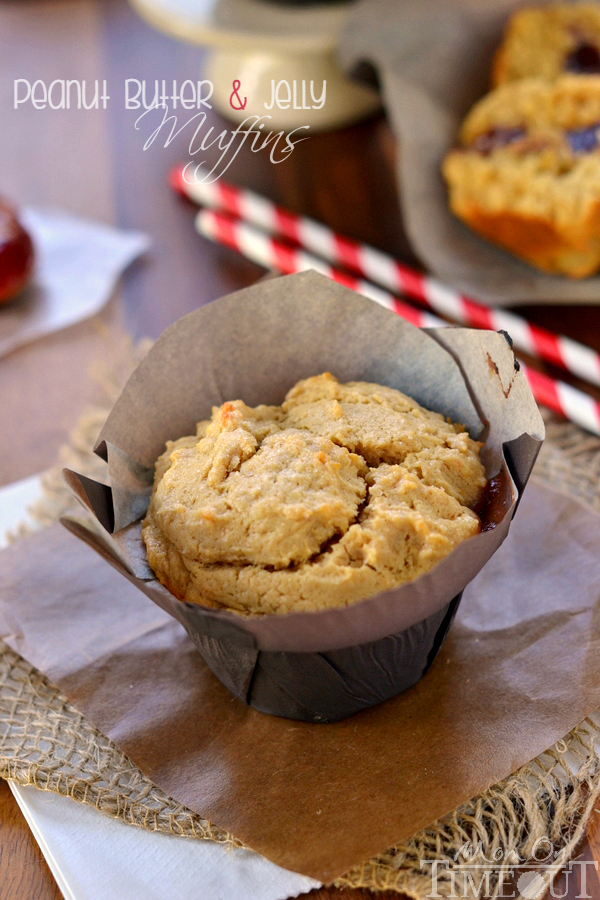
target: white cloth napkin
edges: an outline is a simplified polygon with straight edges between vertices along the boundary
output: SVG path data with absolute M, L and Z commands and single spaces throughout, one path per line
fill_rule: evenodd
M 20 212 L 20 219 L 34 241 L 37 261 L 33 281 L 20 296 L 0 306 L 0 357 L 29 342 L 95 315 L 109 299 L 122 272 L 133 260 L 150 247 L 150 239 L 142 233 L 122 230 L 75 217 L 59 211 L 26 209 Z
M 11 788 L 64 896 L 69 900 L 112 900 L 125 897 L 129 900 L 201 900 L 283 900 L 307 892 L 321 885 L 308 877 L 284 870 L 253 852 L 205 841 L 149 832 L 103 816 L 94 809 L 62 796 L 41 791 L 32 786 L 21 787 L 11 782 Z

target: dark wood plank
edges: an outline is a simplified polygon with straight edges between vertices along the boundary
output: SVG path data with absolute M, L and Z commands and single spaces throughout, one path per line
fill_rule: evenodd
M 588 843 L 594 859 L 598 862 L 599 874 L 600 881 L 600 798 L 599 798 L 587 826 L 586 833 Z
M 588 839 L 584 839 L 573 856 L 572 863 L 560 872 L 550 890 L 543 900 L 554 900 L 554 898 L 567 898 L 567 900 L 582 900 L 582 898 L 589 898 L 589 900 L 600 900 L 600 880 L 598 870 L 598 856 Z M 590 823 L 590 828 L 594 827 L 594 823 Z
M 59 900 L 62 896 L 53 878 L 41 852 L 28 827 L 6 782 L 0 780 L 0 900 Z
M 73 213 L 111 223 L 115 218 L 107 117 L 102 110 L 37 110 L 29 106 L 12 109 L 12 78 L 43 79 L 47 84 L 54 78 L 84 78 L 92 82 L 105 76 L 101 54 L 101 6 L 92 0 L 73 2 L 9 2 L 0 4 L 0 58 L 4 77 L 1 90 L 3 138 L 0 144 L 0 191 L 17 203 L 61 208 Z M 82 324 L 25 347 L 0 360 L 0 408 L 3 412 L 0 433 L 0 485 L 30 475 L 50 466 L 86 404 L 94 400 L 95 388 L 88 371 L 89 364 L 106 356 L 107 343 L 115 343 L 121 312 L 117 301 L 96 320 Z

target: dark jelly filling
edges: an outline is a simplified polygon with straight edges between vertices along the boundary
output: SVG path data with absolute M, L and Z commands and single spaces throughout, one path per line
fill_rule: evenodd
M 597 149 L 599 145 L 598 133 L 600 129 L 600 123 L 594 125 L 566 132 L 566 137 L 573 154 L 583 154 L 591 152 Z
M 489 130 L 479 135 L 472 144 L 472 149 L 484 155 L 487 155 L 497 148 L 506 146 L 526 136 L 526 129 L 519 127 L 498 127 Z
M 528 131 L 521 127 L 497 127 L 480 134 L 471 145 L 471 149 L 485 156 L 489 155 L 493 150 L 510 145 L 526 137 Z M 595 151 L 600 147 L 600 122 L 583 128 L 565 131 L 565 138 L 572 152 L 577 156 Z
M 566 57 L 564 65 L 565 70 L 577 74 L 600 74 L 600 50 L 594 45 L 587 42 L 580 42 L 570 54 Z

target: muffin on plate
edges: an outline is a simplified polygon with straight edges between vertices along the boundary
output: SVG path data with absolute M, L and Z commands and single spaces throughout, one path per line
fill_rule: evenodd
M 512 15 L 506 28 L 503 40 L 495 56 L 492 73 L 492 82 L 494 86 L 523 78 L 536 77 L 553 80 L 565 73 L 600 75 L 600 4 L 591 2 L 558 3 L 540 7 L 523 8 Z
M 448 187 L 450 206 L 454 214 L 483 236 L 545 271 L 579 277 L 595 273 L 600 265 L 600 77 L 564 75 L 552 82 L 534 78 L 511 82 L 493 91 L 476 104 L 466 117 L 460 132 L 460 146 L 449 153 L 444 161 L 442 171 Z
M 149 564 L 161 582 L 180 600 L 252 614 L 284 613 L 344 606 L 409 581 L 428 571 L 462 541 L 481 531 L 480 519 L 473 510 L 480 500 L 487 481 L 479 455 L 480 446 L 463 428 L 426 409 L 398 390 L 366 382 L 341 383 L 327 373 L 298 382 L 287 394 L 281 406 L 249 407 L 239 399 L 214 408 L 211 420 L 199 423 L 196 434 L 169 443 L 157 463 L 152 497 L 142 532 Z

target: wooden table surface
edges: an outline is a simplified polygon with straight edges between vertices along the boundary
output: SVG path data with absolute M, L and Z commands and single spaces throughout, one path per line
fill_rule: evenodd
M 194 208 L 172 195 L 165 179 L 170 167 L 186 157 L 187 140 L 183 134 L 166 148 L 156 143 L 143 152 L 141 134 L 133 128 L 136 113 L 123 109 L 123 83 L 125 78 L 182 80 L 201 77 L 203 54 L 198 48 L 180 44 L 158 34 L 138 20 L 124 0 L 11 0 L 0 5 L 0 57 L 3 139 L 0 143 L 0 191 L 19 203 L 54 206 L 95 219 L 145 231 L 153 238 L 153 249 L 148 258 L 134 265 L 122 280 L 118 292 L 100 316 L 0 359 L 0 485 L 36 473 L 53 464 L 60 446 L 87 403 L 93 401 L 96 389 L 88 366 L 116 352 L 124 333 L 155 337 L 176 318 L 223 294 L 245 286 L 264 274 L 260 268 L 196 236 L 193 227 Z M 285 162 L 273 166 L 265 155 L 242 150 L 226 173 L 229 180 L 264 194 L 298 212 L 310 214 L 342 232 L 385 249 L 406 260 L 415 262 L 401 227 L 393 168 L 396 146 L 385 119 L 380 116 L 347 129 L 313 137 L 297 146 Z M 0 784 L 0 900 L 48 900 L 61 896 L 5 782 Z M 52 80 L 56 78 L 107 79 L 111 102 L 106 111 L 12 109 L 12 81 L 16 78 Z M 522 314 L 600 349 L 600 307 L 522 307 Z M 585 858 L 600 860 L 600 811 L 595 812 L 579 851 Z M 363 892 L 325 889 L 311 893 L 313 900 L 358 898 Z M 600 880 L 588 877 L 588 896 L 600 900 Z M 571 880 L 565 896 L 573 900 L 577 888 Z M 216 114 L 211 114 L 212 125 L 228 127 Z

